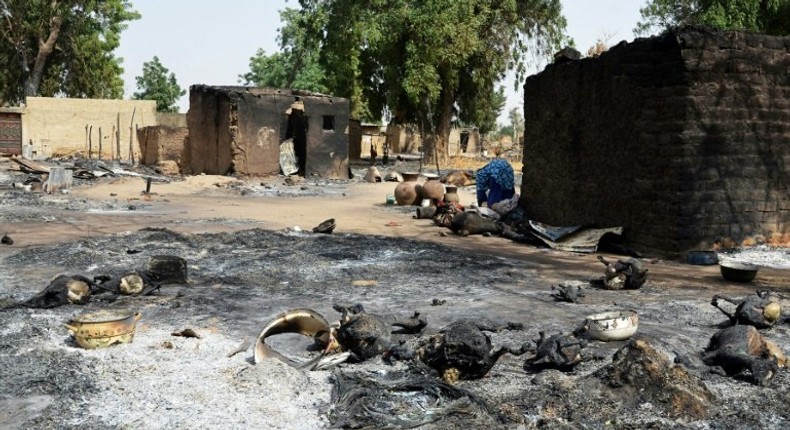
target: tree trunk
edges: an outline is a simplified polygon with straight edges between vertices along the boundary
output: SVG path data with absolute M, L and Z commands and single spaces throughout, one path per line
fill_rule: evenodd
M 440 101 L 440 110 L 433 138 L 426 141 L 425 152 L 426 164 L 437 163 L 437 156 L 439 164 L 446 165 L 449 160 L 449 140 L 450 128 L 452 117 L 452 109 L 454 101 L 454 91 L 447 89 L 443 89 Z
M 62 21 L 59 16 L 55 16 L 50 19 L 50 32 L 46 41 L 39 40 L 38 50 L 32 70 L 28 75 L 25 83 L 24 92 L 26 97 L 38 95 L 39 88 L 43 74 L 47 59 L 54 49 L 56 43 L 61 29 Z M 27 71 L 27 63 L 23 68 Z

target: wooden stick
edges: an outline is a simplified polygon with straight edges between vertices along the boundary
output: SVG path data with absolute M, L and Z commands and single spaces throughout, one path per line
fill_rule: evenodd
M 117 113 L 117 124 L 115 136 L 116 138 L 116 152 L 117 158 L 120 162 L 121 158 L 121 154 L 120 137 L 120 113 L 121 112 Z
M 89 129 L 89 138 L 88 157 L 90 159 L 92 159 L 92 124 Z
M 134 160 L 133 145 L 133 137 L 132 128 L 136 111 L 136 107 L 133 107 L 133 112 L 131 117 L 129 131 L 130 129 L 129 146 L 129 157 L 130 161 L 134 166 L 135 158 Z

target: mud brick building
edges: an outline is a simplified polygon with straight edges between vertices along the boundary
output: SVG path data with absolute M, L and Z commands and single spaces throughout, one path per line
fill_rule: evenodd
M 637 249 L 673 254 L 728 238 L 737 241 L 759 234 L 768 237 L 790 233 L 790 38 L 691 28 L 683 28 L 660 36 L 617 45 L 599 57 L 554 63 L 525 82 L 525 125 L 524 174 L 521 203 L 533 219 L 555 225 L 578 225 L 625 226 L 624 238 Z
M 266 175 L 279 173 L 280 143 L 292 137 L 301 175 L 318 176 L 329 179 L 348 179 L 348 140 L 349 104 L 347 99 L 296 90 L 246 87 L 193 85 L 190 89 L 190 107 L 187 117 L 189 133 L 181 160 L 182 172 L 188 174 L 224 174 L 232 172 L 244 175 Z

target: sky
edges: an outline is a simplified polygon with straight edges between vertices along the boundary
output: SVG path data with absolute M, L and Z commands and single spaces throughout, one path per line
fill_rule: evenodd
M 210 0 L 130 0 L 134 7 L 142 15 L 141 19 L 130 23 L 121 36 L 121 44 L 116 53 L 123 61 L 126 99 L 137 90 L 135 77 L 142 75 L 143 62 L 151 61 L 155 55 L 165 67 L 174 73 L 179 84 L 187 93 L 179 102 L 180 111 L 185 114 L 188 110 L 188 87 L 195 84 L 220 85 L 239 85 L 239 75 L 249 72 L 249 60 L 260 47 L 269 53 L 278 51 L 277 30 L 280 26 L 279 11 L 286 7 L 298 7 L 298 0 L 236 0 L 225 2 Z M 639 9 L 647 0 L 561 0 L 569 34 L 574 39 L 577 49 L 583 53 L 600 38 L 606 39 L 610 47 L 622 41 L 633 41 L 633 29 L 639 19 Z M 498 119 L 503 125 L 508 123 L 507 114 L 510 110 L 523 104 L 523 90 L 515 90 L 511 77 L 504 83 L 507 91 L 507 105 Z M 539 72 L 543 65 L 532 68 L 530 74 Z

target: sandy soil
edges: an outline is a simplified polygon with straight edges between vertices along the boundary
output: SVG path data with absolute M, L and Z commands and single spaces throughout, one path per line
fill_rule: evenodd
M 309 306 L 333 318 L 330 301 L 334 297 L 363 302 L 382 312 L 389 307 L 430 313 L 433 330 L 460 316 L 494 316 L 524 322 L 528 330 L 508 337 L 494 335 L 494 341 L 529 341 L 541 330 L 566 331 L 587 314 L 614 306 L 638 308 L 643 319 L 639 329 L 652 336 L 661 351 L 690 353 L 703 347 L 722 316 L 708 304 L 714 292 L 743 297 L 759 287 L 785 295 L 790 289 L 790 270 L 762 268 L 755 283 L 744 285 L 722 281 L 716 266 L 690 266 L 677 261 L 647 259 L 651 278 L 648 288 L 637 292 L 599 292 L 581 305 L 556 304 L 547 296 L 550 286 L 567 279 L 590 279 L 602 272 L 595 255 L 566 253 L 519 244 L 499 237 L 457 237 L 425 220 L 413 219 L 414 208 L 385 205 L 395 183 L 325 183 L 309 180 L 289 185 L 282 177 L 243 181 L 221 176 L 199 176 L 152 183 L 151 195 L 144 195 L 145 181 L 138 177 L 126 177 L 75 186 L 67 195 L 45 196 L 26 205 L 0 207 L 0 234 L 7 233 L 16 243 L 0 247 L 0 260 L 13 269 L 0 273 L 0 295 L 19 300 L 43 288 L 46 279 L 64 269 L 95 274 L 104 269 L 122 270 L 138 261 L 123 251 L 142 248 L 144 256 L 157 252 L 152 246 L 186 255 L 196 283 L 141 302 L 122 300 L 116 306 L 139 306 L 146 315 L 132 344 L 104 350 L 86 351 L 73 347 L 59 323 L 83 309 L 68 306 L 54 310 L 16 310 L 0 331 L 0 375 L 16 387 L 28 383 L 37 388 L 0 391 L 0 428 L 125 428 L 322 428 L 328 425 L 325 412 L 330 400 L 330 372 L 301 372 L 277 362 L 266 363 L 263 370 L 250 366 L 250 351 L 228 358 L 224 357 L 244 339 L 254 336 L 267 319 L 288 307 Z M 696 428 L 727 427 L 728 412 L 746 426 L 760 426 L 760 416 L 745 416 L 761 395 L 779 396 L 765 414 L 764 428 L 784 428 L 790 418 L 779 405 L 786 400 L 790 378 L 785 371 L 770 390 L 719 377 L 707 382 L 733 409 L 716 410 L 714 422 L 679 422 L 655 418 L 661 414 L 642 404 L 645 416 L 620 417 L 625 427 L 636 428 L 647 423 L 666 428 L 685 425 Z M 540 392 L 523 393 L 525 377 L 517 359 L 506 361 L 491 377 L 469 387 L 509 406 L 517 395 L 529 400 Z M 335 234 L 318 243 L 294 230 L 308 230 L 329 218 L 337 219 Z M 542 406 L 522 405 L 521 427 L 533 427 L 551 415 Z M 192 326 L 205 335 L 202 339 L 172 338 L 170 331 Z M 790 330 L 785 326 L 773 329 L 772 338 L 790 351 Z M 283 244 L 282 236 L 246 232 L 250 228 L 278 231 L 295 238 L 295 249 Z M 8 371 L 15 363 L 40 370 L 41 376 Z M 272 283 L 272 289 L 252 295 L 244 289 L 262 283 Z M 472 203 L 474 187 L 460 190 L 461 203 Z M 549 422 L 575 427 L 569 412 Z M 449 298 L 450 306 L 432 307 L 428 304 L 433 297 Z M 587 376 L 602 363 L 589 364 L 573 378 Z M 318 254 L 310 269 L 299 266 L 305 256 Z M 188 234 L 142 232 L 150 226 Z M 355 287 L 354 281 L 373 279 L 373 288 Z M 380 363 L 359 368 L 381 375 Z M 19 346 L 24 335 L 34 339 L 30 347 Z M 598 346 L 609 355 L 618 345 Z M 281 287 L 302 282 L 304 290 Z M 92 402 L 106 401 L 106 412 Z

